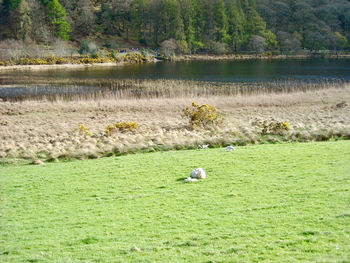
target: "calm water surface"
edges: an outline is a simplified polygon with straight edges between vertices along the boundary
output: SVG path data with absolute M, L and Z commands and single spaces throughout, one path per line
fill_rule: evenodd
M 317 82 L 327 80 L 335 80 L 350 81 L 350 59 L 272 59 L 270 60 L 221 61 L 198 61 L 178 62 L 174 63 L 168 62 L 160 62 L 152 64 L 130 65 L 110 67 L 89 67 L 81 69 L 61 70 L 30 71 L 12 72 L 0 73 L 0 96 L 1 98 L 5 98 L 14 94 L 19 94 L 23 95 L 36 93 L 47 94 L 55 93 L 64 94 L 70 93 L 95 92 L 98 87 L 51 87 L 53 86 L 33 87 L 20 85 L 9 88 L 1 85 L 1 84 L 9 81 L 16 85 L 16 81 L 24 77 L 34 79 L 111 79 L 170 79 L 193 80 L 215 82 L 231 82 L 260 83 L 284 80 L 303 82 Z
M 122 78 L 151 79 L 172 79 L 195 80 L 221 82 L 252 82 L 269 81 L 285 79 L 296 80 L 338 79 L 350 80 L 350 59 L 288 59 L 280 60 L 274 59 L 272 60 L 257 60 L 235 61 L 196 61 L 171 63 L 167 62 L 159 62 L 154 64 L 132 65 L 113 67 L 91 67 L 82 69 L 66 70 L 55 70 L 36 72 L 24 72 L 6 73 L 6 75 L 18 78 L 25 75 L 35 77 L 62 78 L 78 78 L 82 79 L 97 78 L 114 78 L 118 79 Z

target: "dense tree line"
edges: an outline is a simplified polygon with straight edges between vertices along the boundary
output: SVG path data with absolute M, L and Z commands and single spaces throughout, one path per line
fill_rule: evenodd
M 12 38 L 22 40 L 29 40 L 48 44 L 57 38 L 79 42 L 84 39 L 109 40 L 115 40 L 136 41 L 140 44 L 149 47 L 163 47 L 180 52 L 195 52 L 202 51 L 223 53 L 228 52 L 238 52 L 244 50 L 262 51 L 267 49 L 274 50 L 294 50 L 302 48 L 313 49 L 343 49 L 347 47 L 350 36 L 350 0 L 261 0 L 239 0 L 5 0 L 1 1 L 0 13 L 1 23 L 0 39 Z
M 267 23 L 269 28 L 273 31 L 277 38 L 279 44 L 279 48 L 283 50 L 293 50 L 303 48 L 311 50 L 326 49 L 342 49 L 347 48 L 350 38 L 350 0 L 257 0 L 259 12 Z

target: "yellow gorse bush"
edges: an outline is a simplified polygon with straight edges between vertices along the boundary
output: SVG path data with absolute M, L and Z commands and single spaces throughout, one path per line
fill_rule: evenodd
M 124 56 L 124 61 L 134 63 L 142 63 L 147 61 L 147 58 L 143 55 L 139 53 L 128 53 L 128 54 Z
M 115 62 L 114 60 L 108 57 L 102 57 L 92 58 L 87 55 L 83 55 L 77 62 L 79 64 L 95 64 L 102 63 Z
M 147 57 L 141 53 L 135 52 L 126 53 L 126 56 L 117 56 L 118 50 L 101 49 L 102 54 L 98 53 L 94 56 L 85 55 L 77 57 L 66 57 L 52 56 L 40 58 L 34 58 L 24 57 L 16 59 L 11 59 L 3 61 L 0 61 L 0 66 L 23 65 L 42 65 L 65 64 L 92 64 L 116 62 L 124 61 L 130 63 L 142 63 L 147 62 Z
M 217 107 L 208 105 L 207 104 L 199 105 L 197 103 L 193 102 L 191 106 L 192 107 L 186 107 L 183 111 L 184 116 L 189 118 L 189 122 L 192 128 L 211 126 L 216 126 L 222 123 L 224 119 L 217 111 Z
M 270 134 L 282 135 L 290 130 L 290 126 L 287 122 L 283 121 L 279 122 L 275 122 L 271 121 L 270 123 L 266 120 L 261 124 L 262 130 L 262 132 L 261 132 L 263 135 Z
M 87 127 L 83 124 L 81 123 L 78 124 L 78 129 L 82 134 L 90 136 L 91 134 Z
M 136 130 L 140 127 L 139 126 L 136 122 L 118 122 L 120 123 L 116 123 L 113 125 L 108 125 L 105 131 L 108 135 L 115 130 L 118 130 L 122 132 L 131 132 Z

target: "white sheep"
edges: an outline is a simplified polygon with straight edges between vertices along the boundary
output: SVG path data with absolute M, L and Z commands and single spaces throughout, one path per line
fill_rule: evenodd
M 198 169 L 194 169 L 190 174 L 191 179 L 192 178 L 199 179 L 204 179 L 206 178 L 206 174 L 204 170 L 205 169 L 200 168 L 196 168 Z
M 235 151 L 236 149 L 232 146 L 227 146 L 225 150 L 228 151 Z
M 210 144 L 206 144 L 204 145 L 198 145 L 197 148 L 200 149 L 208 149 L 209 145 Z
M 191 182 L 195 182 L 199 180 L 194 178 L 189 177 L 185 179 L 184 180 L 185 183 Z

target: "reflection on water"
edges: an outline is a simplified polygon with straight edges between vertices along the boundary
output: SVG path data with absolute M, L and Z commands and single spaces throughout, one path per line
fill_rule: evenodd
M 31 97 L 37 94 L 45 95 L 62 94 L 89 93 L 105 92 L 106 88 L 98 87 L 98 80 L 115 79 L 169 79 L 192 80 L 209 82 L 232 83 L 266 83 L 278 81 L 296 81 L 300 83 L 304 82 L 308 83 L 326 81 L 350 81 L 350 59 L 285 59 L 281 60 L 273 59 L 270 60 L 221 61 L 200 61 L 178 62 L 174 63 L 164 62 L 152 64 L 117 66 L 113 67 L 89 67 L 81 69 L 63 70 L 57 70 L 13 72 L 6 72 L 0 73 L 0 83 L 12 84 L 11 88 L 0 84 L 0 98 L 8 98 L 14 95 L 24 97 Z M 65 80 L 63 79 L 80 80 L 86 80 L 84 85 L 67 86 L 63 87 L 58 86 L 46 85 L 45 80 Z M 42 83 L 35 82 L 36 86 L 20 85 L 12 85 L 24 78 L 33 80 L 38 79 L 42 80 Z M 95 85 L 88 84 L 93 78 Z
M 284 59 L 282 60 L 272 59 L 270 60 L 221 61 L 201 61 L 179 62 L 174 63 L 168 62 L 164 62 L 152 64 L 142 64 L 111 67 L 89 67 L 82 69 L 41 71 L 33 72 L 18 72 L 6 73 L 4 74 L 13 77 L 29 76 L 33 77 L 64 78 L 94 78 L 120 78 L 157 79 L 159 78 L 209 81 L 232 82 L 266 81 L 286 79 L 297 79 L 310 80 L 320 78 L 335 79 L 333 78 L 350 79 L 350 59 Z

